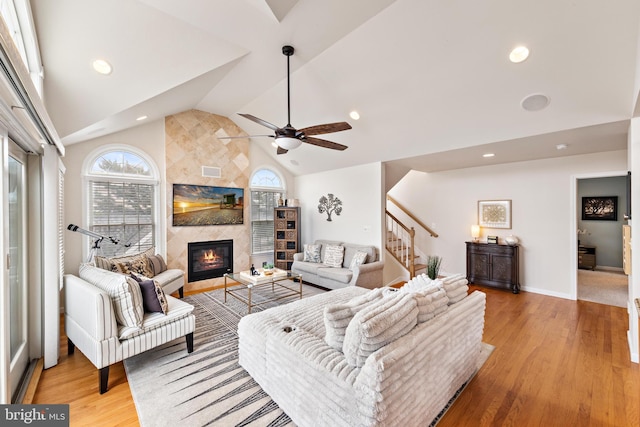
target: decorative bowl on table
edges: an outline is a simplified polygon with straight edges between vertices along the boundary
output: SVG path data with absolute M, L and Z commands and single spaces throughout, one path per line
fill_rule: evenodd
M 265 276 L 268 276 L 273 275 L 273 269 L 264 269 L 263 273 L 264 273 Z

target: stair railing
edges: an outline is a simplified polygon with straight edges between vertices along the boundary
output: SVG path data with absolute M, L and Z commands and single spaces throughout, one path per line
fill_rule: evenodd
M 415 277 L 416 268 L 415 255 L 415 229 L 406 225 L 385 208 L 386 219 L 385 217 L 387 239 L 386 240 L 386 250 L 406 269 L 407 269 L 411 278 Z M 393 203 L 404 213 L 433 237 L 437 238 L 438 234 L 416 217 L 407 209 L 401 204 L 391 197 L 387 195 L 387 200 Z
M 386 244 L 386 249 L 403 267 L 409 271 L 410 278 L 415 277 L 415 264 L 414 260 L 415 256 L 415 249 L 414 244 L 415 230 L 413 227 L 409 228 L 405 225 L 396 217 L 386 210 L 386 231 L 387 235 Z

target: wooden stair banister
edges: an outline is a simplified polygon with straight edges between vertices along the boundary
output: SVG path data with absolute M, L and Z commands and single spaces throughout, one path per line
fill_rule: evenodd
M 419 225 L 425 230 L 433 237 L 437 238 L 438 234 L 416 217 L 405 207 L 397 201 L 387 194 L 387 200 L 391 201 L 394 204 L 403 212 Z
M 417 264 L 415 253 L 415 228 L 407 226 L 400 220 L 386 209 L 385 210 L 386 218 L 385 218 L 387 238 L 385 245 L 387 250 L 403 267 L 409 271 L 410 278 L 415 277 L 416 271 L 426 267 L 426 265 Z M 437 233 L 424 224 L 403 206 L 391 197 L 387 195 L 387 199 L 393 203 L 404 213 L 429 233 L 433 237 L 438 237 Z

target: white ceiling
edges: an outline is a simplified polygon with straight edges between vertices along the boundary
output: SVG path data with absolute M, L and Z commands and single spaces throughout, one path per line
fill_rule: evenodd
M 482 1 L 366 0 L 31 0 L 45 72 L 45 100 L 50 116 L 66 146 L 141 124 L 134 119 L 147 114 L 147 121 L 194 108 L 229 117 L 249 134 L 272 133 L 235 113 L 248 113 L 280 126 L 286 125 L 286 60 L 280 48 L 288 43 L 297 49 L 291 60 L 291 124 L 298 128 L 335 121 L 349 121 L 353 130 L 319 136 L 349 146 L 343 153 L 306 144 L 278 157 L 267 138 L 251 138 L 294 174 L 302 174 L 381 161 L 392 161 L 391 166 L 429 171 L 621 149 L 626 148 L 627 126 L 636 105 L 638 90 L 637 50 L 640 4 L 637 0 L 619 0 L 614 3 L 597 0 L 486 0 Z M 523 97 L 540 92 L 551 98 L 549 107 L 531 113 L 519 107 Z M 525 43 L 532 53 L 524 63 L 514 64 L 507 59 L 511 48 Z M 104 77 L 91 70 L 91 62 L 100 56 L 113 64 L 113 74 Z M 361 113 L 357 122 L 347 116 L 353 108 Z M 489 160 L 480 156 L 489 150 L 497 155 Z M 569 144 L 566 150 L 556 150 L 559 143 Z

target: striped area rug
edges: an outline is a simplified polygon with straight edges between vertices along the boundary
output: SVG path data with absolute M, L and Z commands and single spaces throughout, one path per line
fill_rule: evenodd
M 174 341 L 124 361 L 127 376 L 138 414 L 140 425 L 144 427 L 177 426 L 199 426 L 296 427 L 293 423 L 238 363 L 238 345 L 237 326 L 241 317 L 247 314 L 247 305 L 230 297 L 225 305 L 223 289 L 189 296 L 184 299 L 195 307 L 196 325 L 194 336 L 194 353 L 187 354 L 184 339 Z M 324 292 L 320 289 L 303 284 L 303 298 Z M 491 345 L 483 344 L 483 360 L 479 364 L 480 368 L 493 349 Z M 465 386 L 463 386 L 431 425 L 435 425 Z M 279 304 L 275 302 L 252 308 L 253 313 Z M 280 304 L 296 300 L 297 296 L 281 300 Z
M 194 333 L 194 353 L 187 354 L 184 339 L 174 341 L 124 361 L 127 376 L 138 414 L 140 425 L 144 427 L 172 426 L 279 426 L 295 426 L 291 421 L 238 363 L 238 345 L 237 326 L 241 317 L 247 314 L 247 305 L 229 296 L 225 305 L 223 289 L 184 297 L 185 301 L 193 305 L 196 318 L 196 329 Z M 252 308 L 252 312 L 299 299 L 295 296 Z M 303 284 L 303 298 L 325 291 Z M 263 298 L 255 290 L 252 298 L 258 302 Z M 265 297 L 272 297 L 270 288 Z

